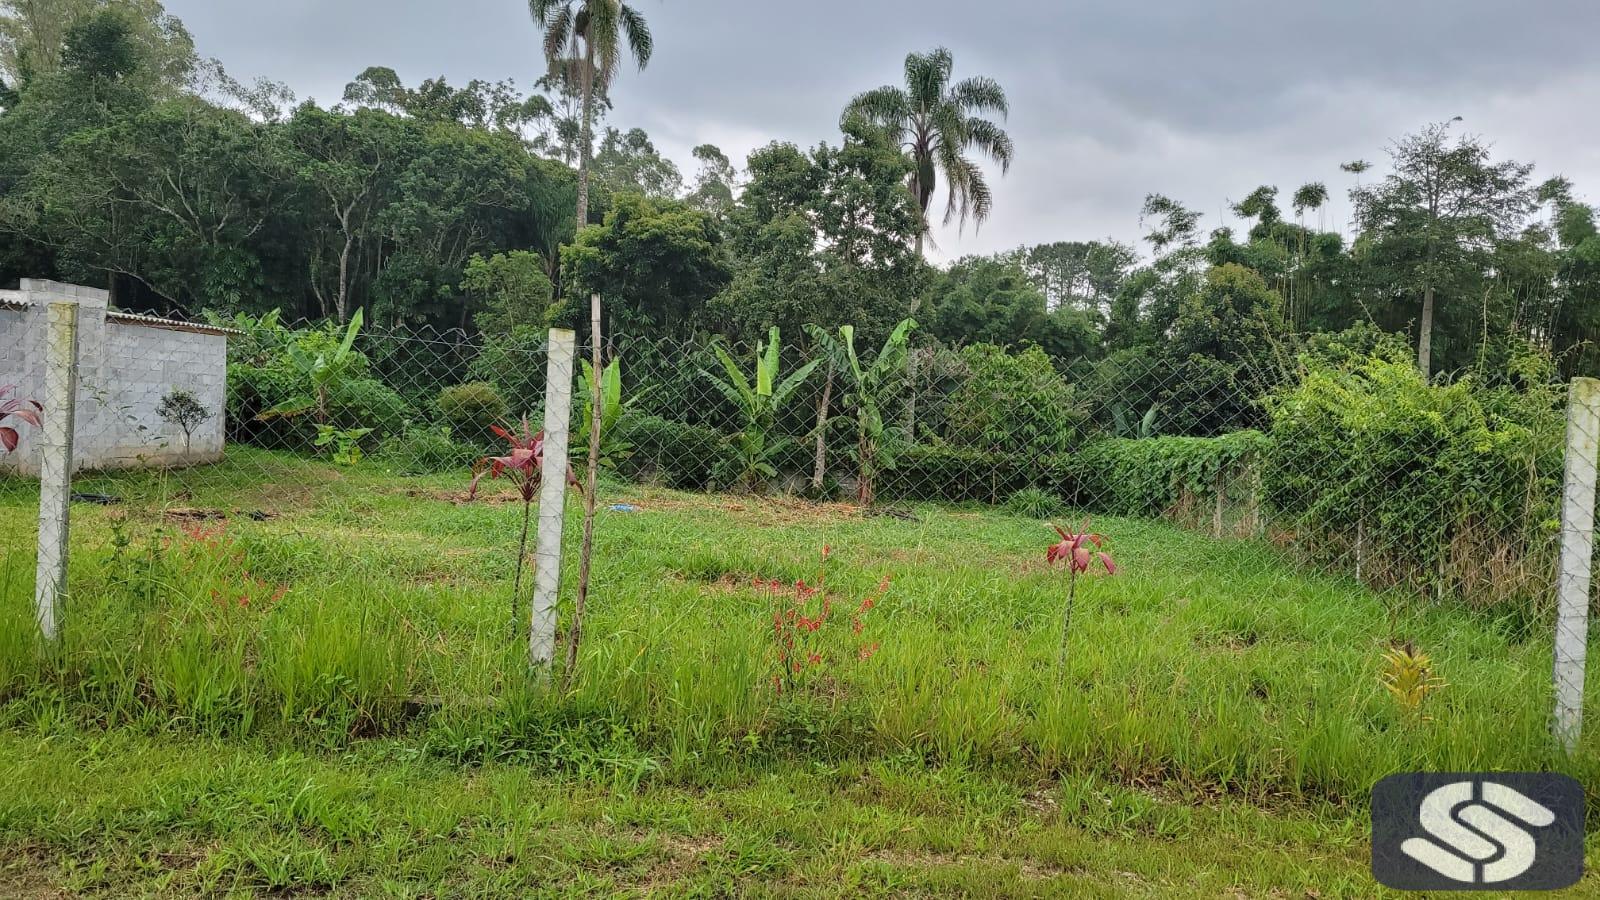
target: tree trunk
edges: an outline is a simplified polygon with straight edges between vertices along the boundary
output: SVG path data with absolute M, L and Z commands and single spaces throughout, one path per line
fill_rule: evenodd
M 594 50 L 592 38 L 585 37 L 585 58 L 580 79 L 582 98 L 576 219 L 576 229 L 581 231 L 587 224 L 590 181 L 590 167 L 592 155 L 594 96 Z
M 338 291 L 336 299 L 336 309 L 339 323 L 344 323 L 348 321 L 348 283 L 349 259 L 354 239 L 347 232 L 345 242 L 340 258 Z
M 591 294 L 592 361 L 590 430 L 586 479 L 585 509 L 580 557 L 580 570 L 571 629 L 567 650 L 564 682 L 570 686 L 576 671 L 590 581 L 596 504 L 597 480 L 600 454 L 603 392 L 602 388 L 603 374 L 601 348 L 601 301 L 599 293 Z
M 826 472 L 826 459 L 827 451 L 826 436 L 834 377 L 833 363 L 830 358 L 826 372 L 825 387 L 818 405 L 815 445 L 814 468 L 812 478 L 812 489 L 820 492 L 823 486 Z
M 1426 379 L 1431 377 L 1431 342 L 1435 303 L 1435 292 L 1433 287 L 1430 283 L 1425 289 L 1420 325 L 1420 331 L 1418 345 L 1418 363 L 1419 369 Z

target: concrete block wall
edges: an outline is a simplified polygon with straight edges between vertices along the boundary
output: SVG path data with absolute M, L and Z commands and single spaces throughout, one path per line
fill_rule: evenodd
M 224 449 L 226 354 L 227 331 L 109 311 L 107 291 L 25 278 L 18 292 L 0 292 L 0 384 L 17 383 L 19 396 L 38 397 L 43 388 L 46 304 L 64 301 L 78 304 L 78 381 L 74 457 L 76 471 L 190 465 L 220 460 Z M 188 390 L 212 416 L 195 428 L 187 453 L 181 428 L 163 421 L 157 410 L 163 398 L 174 389 Z M 18 451 L 0 456 L 0 469 L 37 476 L 40 459 L 29 428 L 25 427 Z

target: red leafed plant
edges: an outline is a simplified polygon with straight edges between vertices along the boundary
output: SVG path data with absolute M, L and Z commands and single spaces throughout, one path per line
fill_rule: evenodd
M 823 546 L 818 571 L 810 583 L 801 578 L 790 585 L 778 580 L 754 579 L 754 586 L 768 595 L 772 602 L 772 630 L 778 666 L 773 683 L 778 692 L 793 691 L 812 673 L 827 665 L 835 655 L 839 661 L 866 661 L 879 650 L 879 643 L 860 643 L 848 657 L 830 653 L 828 636 L 835 631 L 830 625 L 848 621 L 853 636 L 858 640 L 865 630 L 864 618 L 881 600 L 892 580 L 885 575 L 871 594 L 856 604 L 847 618 L 836 615 L 835 596 L 827 585 L 827 570 L 831 557 L 831 547 Z
M 492 479 L 509 478 L 516 486 L 523 505 L 522 523 L 514 579 L 511 612 L 511 628 L 513 636 L 517 633 L 519 622 L 520 585 L 523 572 L 532 507 L 541 487 L 545 443 L 543 431 L 534 433 L 528 421 L 524 416 L 520 432 L 513 432 L 499 425 L 491 425 L 492 432 L 508 442 L 508 455 L 483 457 L 474 467 L 474 475 L 469 486 L 468 500 L 476 499 L 478 487 L 485 474 Z M 567 481 L 581 492 L 582 488 L 569 467 L 566 473 Z
M 11 417 L 36 427 L 41 427 L 42 405 L 37 401 L 17 398 L 5 399 L 15 389 L 15 385 L 0 386 L 0 423 Z M 7 452 L 14 451 L 20 442 L 20 434 L 14 426 L 0 426 L 0 448 Z
M 1088 574 L 1092 564 L 1097 558 L 1109 576 L 1117 573 L 1117 567 L 1109 553 L 1103 549 L 1105 542 L 1103 535 L 1089 531 L 1089 521 L 1087 517 L 1074 533 L 1055 525 L 1051 526 L 1061 538 L 1060 542 L 1051 545 L 1047 551 L 1047 562 L 1052 565 L 1058 561 L 1066 562 L 1069 575 L 1068 595 L 1064 618 L 1060 657 L 1064 659 L 1068 641 L 1075 600 L 1077 578 L 1081 574 Z

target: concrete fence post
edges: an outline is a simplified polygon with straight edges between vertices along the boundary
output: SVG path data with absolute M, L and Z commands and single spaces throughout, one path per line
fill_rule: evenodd
M 568 469 L 575 344 L 575 332 L 567 329 L 551 329 L 549 333 L 544 418 L 544 438 L 535 558 L 536 566 L 529 641 L 530 665 L 549 670 L 554 655 Z
M 41 402 L 44 408 L 37 441 L 40 465 L 40 497 L 35 600 L 37 622 L 45 640 L 56 641 L 59 633 L 62 599 L 66 591 L 69 553 L 69 521 L 77 388 L 78 306 L 75 302 L 56 301 L 46 304 L 45 357 Z
M 1555 736 L 1569 754 L 1577 748 L 1582 728 L 1583 706 L 1596 497 L 1597 451 L 1600 447 L 1600 380 L 1576 377 L 1570 385 L 1561 526 L 1560 569 L 1558 579 L 1558 606 L 1554 650 Z

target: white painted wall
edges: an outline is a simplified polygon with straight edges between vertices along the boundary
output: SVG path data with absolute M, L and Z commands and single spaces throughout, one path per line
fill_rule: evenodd
M 24 280 L 20 292 L 0 292 L 0 299 L 25 302 L 26 310 L 0 309 L 0 384 L 18 383 L 20 396 L 36 397 L 43 383 L 45 303 L 67 299 L 79 303 L 79 380 L 74 444 L 75 470 L 199 464 L 219 460 L 223 454 L 226 362 L 226 334 L 215 330 L 200 332 L 148 322 L 119 321 L 114 313 L 108 318 L 106 291 L 45 281 Z M 188 389 L 213 416 L 195 429 L 187 455 L 181 429 L 162 420 L 157 411 L 162 398 L 175 389 Z M 17 452 L 0 456 L 0 468 L 35 476 L 39 470 L 38 453 L 27 425 Z

